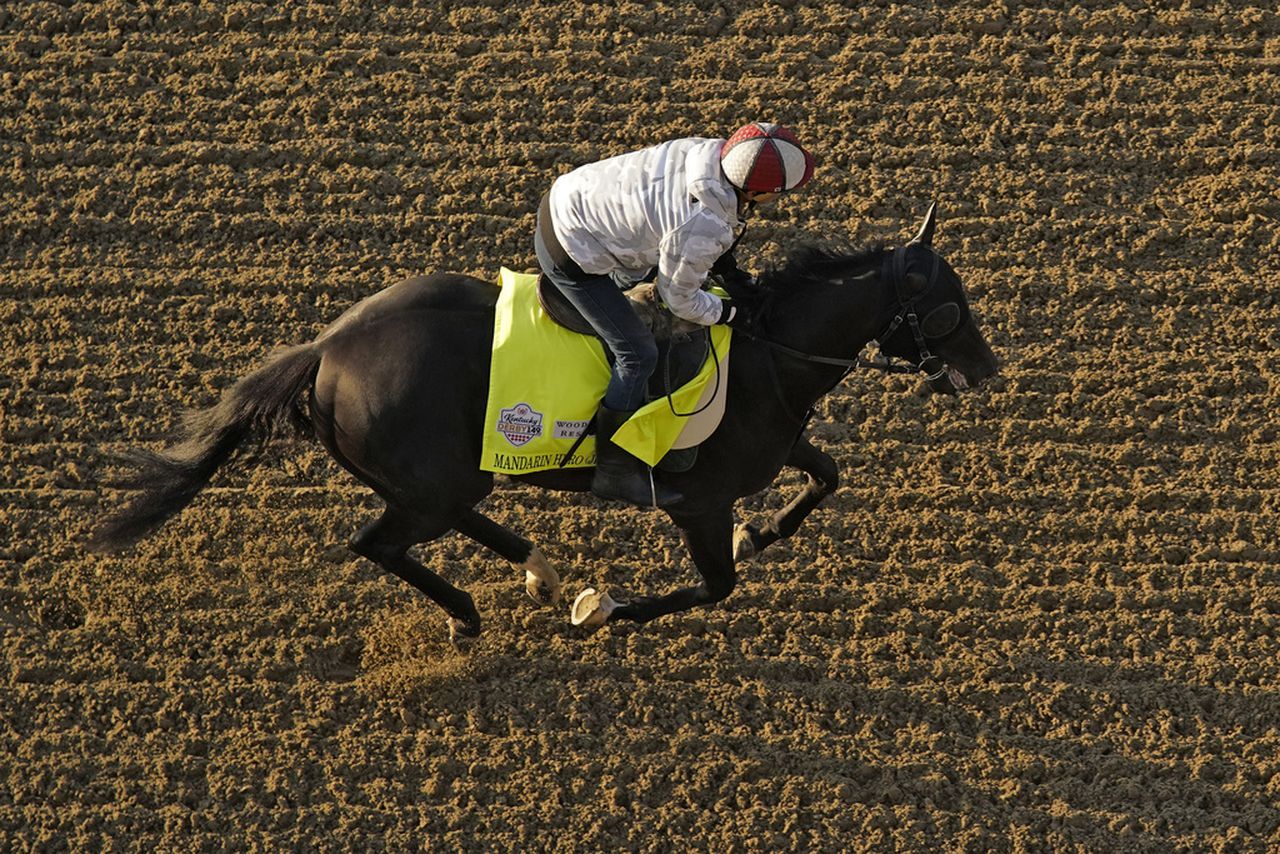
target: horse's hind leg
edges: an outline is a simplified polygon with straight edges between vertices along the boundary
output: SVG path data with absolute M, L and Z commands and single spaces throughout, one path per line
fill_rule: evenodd
M 819 503 L 836 489 L 839 483 L 839 472 L 833 458 L 814 447 L 802 436 L 791 449 L 785 464 L 808 474 L 808 482 L 804 490 L 781 510 L 777 512 L 762 530 L 746 522 L 737 528 L 734 538 L 734 560 L 741 561 L 751 557 L 778 540 L 791 536 Z
M 385 569 L 411 584 L 443 608 L 448 615 L 451 639 L 460 636 L 470 638 L 478 637 L 481 629 L 480 618 L 470 594 L 451 585 L 406 554 L 411 546 L 436 539 L 454 527 L 454 520 L 414 514 L 394 506 L 388 506 L 381 517 L 365 526 L 355 535 L 349 544 L 353 551 L 377 563 Z
M 487 547 L 503 558 L 525 570 L 526 591 L 534 601 L 545 605 L 554 604 L 560 600 L 561 593 L 560 578 L 535 544 L 500 525 L 474 509 L 468 509 L 454 524 L 454 528 L 460 533 Z

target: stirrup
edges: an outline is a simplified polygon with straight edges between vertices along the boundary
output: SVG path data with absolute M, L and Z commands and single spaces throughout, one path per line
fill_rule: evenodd
M 664 495 L 659 496 L 659 486 L 655 477 L 656 467 L 646 466 L 650 490 L 650 507 L 657 509 L 670 506 L 683 500 L 683 495 L 666 486 L 661 487 Z

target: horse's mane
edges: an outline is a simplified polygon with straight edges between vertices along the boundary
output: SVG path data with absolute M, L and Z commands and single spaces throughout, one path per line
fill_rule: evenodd
M 884 252 L 883 244 L 860 249 L 838 246 L 834 247 L 805 244 L 792 251 L 781 264 L 768 267 L 758 277 L 757 286 L 766 293 L 775 294 L 816 286 L 830 286 L 833 281 L 849 277 L 870 267 L 879 265 Z

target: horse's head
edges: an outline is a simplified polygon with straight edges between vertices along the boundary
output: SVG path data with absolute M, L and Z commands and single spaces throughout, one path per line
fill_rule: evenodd
M 997 372 L 999 364 L 971 314 L 960 278 L 946 261 L 932 249 L 932 240 L 936 225 L 936 205 L 931 205 L 918 234 L 907 244 L 886 254 L 885 271 L 896 300 L 890 311 L 892 319 L 876 339 L 883 354 L 905 360 L 920 367 L 933 391 L 948 394 L 976 386 Z

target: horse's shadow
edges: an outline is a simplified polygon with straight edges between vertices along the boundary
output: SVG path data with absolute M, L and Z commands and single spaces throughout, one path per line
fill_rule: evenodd
M 466 673 L 426 688 L 411 700 L 419 721 L 452 720 L 446 735 L 474 736 L 476 719 L 497 736 L 527 735 L 595 760 L 579 776 L 608 772 L 611 787 L 620 787 L 615 766 L 637 768 L 612 806 L 623 811 L 695 797 L 722 807 L 787 799 L 772 805 L 828 825 L 843 810 L 854 829 L 905 820 L 930 823 L 944 838 L 975 830 L 989 834 L 994 850 L 1012 850 L 1009 840 L 1019 835 L 1046 847 L 1080 844 L 1114 850 L 1169 850 L 1234 835 L 1261 845 L 1280 829 L 1280 814 L 1268 792 L 1266 746 L 1273 737 L 1280 695 L 1273 691 L 1219 688 L 1182 682 L 1152 667 L 1047 660 L 1034 654 L 1017 655 L 986 671 L 999 681 L 977 676 L 962 684 L 925 678 L 913 663 L 891 664 L 872 677 L 865 662 L 745 654 L 719 625 L 696 630 L 690 615 L 663 634 L 616 627 L 586 639 L 576 636 L 573 657 L 530 658 L 518 648 L 488 654 L 478 648 Z M 575 633 L 557 620 L 531 623 L 536 642 Z

